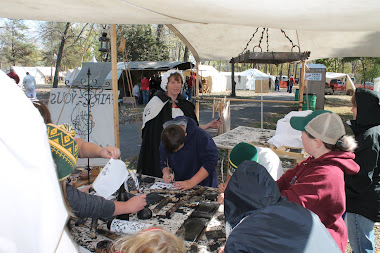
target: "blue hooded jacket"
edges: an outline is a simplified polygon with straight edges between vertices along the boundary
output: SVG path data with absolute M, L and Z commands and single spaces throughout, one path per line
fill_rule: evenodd
M 160 144 L 160 162 L 161 170 L 166 167 L 166 156 L 170 167 L 173 169 L 176 181 L 182 181 L 191 179 L 200 169 L 203 166 L 208 172 L 209 176 L 200 183 L 198 184 L 203 186 L 218 187 L 216 166 L 218 159 L 218 153 L 216 145 L 210 135 L 205 131 L 197 126 L 197 124 L 193 119 L 183 116 L 179 116 L 187 119 L 186 136 L 184 146 L 176 152 L 172 153 L 167 153 L 163 146 L 162 141 Z
M 231 178 L 225 191 L 225 217 L 226 221 L 233 229 L 227 240 L 224 253 L 239 252 L 283 252 L 296 253 L 301 252 L 314 253 L 327 252 L 332 253 L 341 251 L 330 234 L 321 222 L 318 216 L 312 212 L 295 203 L 287 201 L 286 197 L 282 197 L 276 183 L 264 167 L 253 161 L 244 161 L 237 169 Z

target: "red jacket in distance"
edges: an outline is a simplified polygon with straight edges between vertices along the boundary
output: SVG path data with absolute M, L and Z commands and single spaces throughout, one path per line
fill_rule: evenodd
M 355 155 L 351 152 L 331 151 L 316 159 L 312 157 L 306 159 L 292 169 L 288 170 L 277 182 L 281 195 L 286 197 L 290 201 L 297 203 L 318 215 L 320 219 L 336 242 L 340 249 L 345 252 L 347 241 L 347 230 L 342 216 L 346 209 L 346 203 L 344 173 L 351 175 L 358 173 L 360 169 L 359 165 L 354 162 Z
M 191 87 L 196 87 L 196 75 L 192 74 L 190 77 L 188 85 L 189 89 Z
M 13 71 L 7 74 L 10 78 L 11 78 L 15 80 L 15 81 L 17 85 L 20 81 L 20 79 L 18 75 Z
M 147 78 L 143 78 L 141 81 L 141 90 L 149 90 L 149 85 L 150 83 L 148 79 Z

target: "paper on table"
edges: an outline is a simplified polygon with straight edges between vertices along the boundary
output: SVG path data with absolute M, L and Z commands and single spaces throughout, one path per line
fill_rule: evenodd
M 156 182 L 149 188 L 152 189 L 175 189 L 174 185 L 171 183 Z
M 124 162 L 120 160 L 111 158 L 104 167 L 99 174 L 93 184 L 93 187 L 98 194 L 103 197 L 107 198 L 111 195 L 118 190 L 122 183 L 127 179 L 128 175 L 128 171 Z
M 115 232 L 121 232 L 127 234 L 134 234 L 142 230 L 149 228 L 153 226 L 153 224 L 139 222 L 133 221 L 128 221 L 124 220 L 114 219 L 111 224 L 110 229 L 110 231 Z

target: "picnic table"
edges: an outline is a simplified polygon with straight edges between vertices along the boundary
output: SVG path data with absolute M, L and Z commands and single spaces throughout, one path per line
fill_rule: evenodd
M 280 147 L 276 147 L 268 143 L 268 140 L 275 135 L 275 130 L 257 128 L 242 126 L 237 127 L 213 138 L 214 141 L 217 147 L 221 149 L 226 149 L 230 151 L 232 150 L 234 146 L 241 142 L 251 143 L 256 146 L 263 147 L 267 147 L 273 150 L 280 158 L 293 160 L 295 165 L 296 164 L 305 159 L 307 155 L 303 149 L 296 149 L 298 148 L 284 146 Z

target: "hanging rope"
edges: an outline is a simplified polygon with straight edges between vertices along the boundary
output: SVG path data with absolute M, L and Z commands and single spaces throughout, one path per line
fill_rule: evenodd
M 257 27 L 255 32 L 254 32 L 252 36 L 247 43 L 245 48 L 243 50 L 241 54 L 242 54 L 246 51 L 248 47 L 250 42 L 251 42 L 255 35 L 258 31 L 259 27 Z
M 292 45 L 291 51 L 293 52 L 293 48 L 296 47 L 298 47 L 299 52 L 300 52 L 300 48 L 299 45 L 294 44 L 293 42 L 285 32 L 282 28 L 281 31 L 284 35 L 289 41 Z

